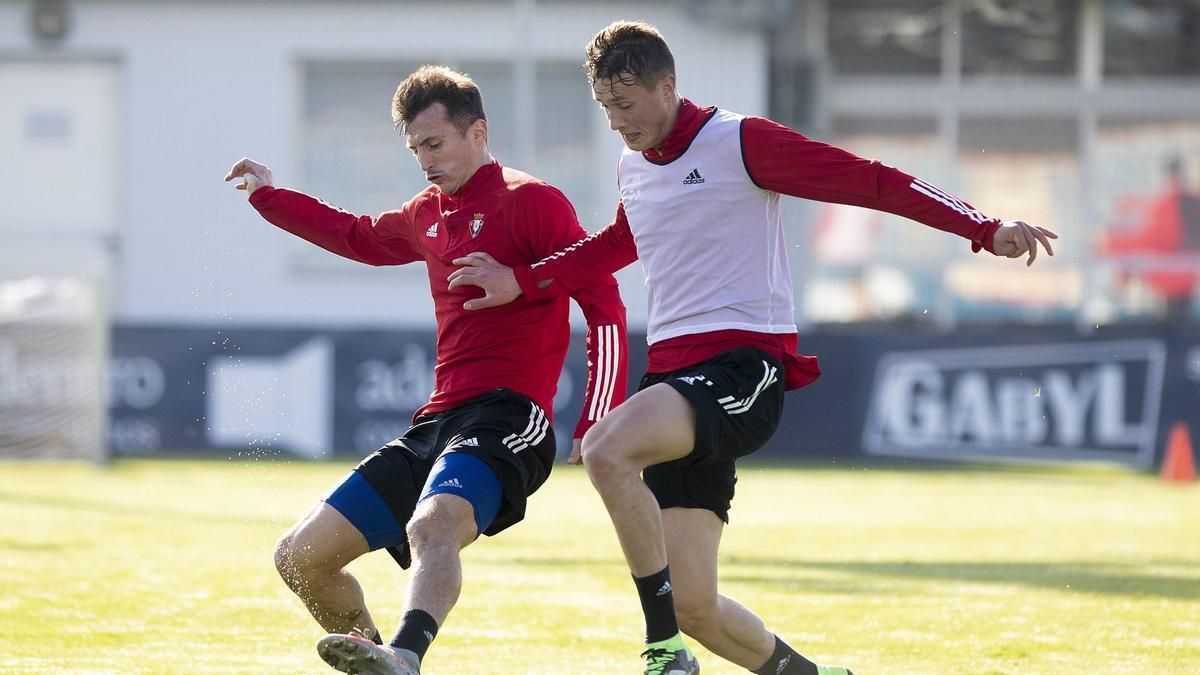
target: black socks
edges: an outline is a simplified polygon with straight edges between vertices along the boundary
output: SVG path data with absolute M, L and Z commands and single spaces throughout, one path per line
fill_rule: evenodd
M 423 659 L 438 630 L 437 624 L 429 614 L 421 610 L 413 609 L 406 612 L 403 617 L 399 628 L 395 636 L 390 643 L 390 646 L 411 651 L 415 653 L 419 659 Z
M 799 654 L 776 635 L 774 652 L 764 665 L 752 672 L 758 675 L 818 675 L 817 666 Z
M 641 578 L 633 577 L 641 603 L 646 623 L 646 643 L 651 644 L 671 638 L 679 632 L 673 600 L 673 595 L 669 578 L 669 568 L 665 567 L 660 572 Z

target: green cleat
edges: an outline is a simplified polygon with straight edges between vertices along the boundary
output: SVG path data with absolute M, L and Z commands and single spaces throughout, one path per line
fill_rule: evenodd
M 419 663 L 411 658 L 402 650 L 397 650 L 389 646 L 377 644 L 366 638 L 356 634 L 329 634 L 317 642 L 318 653 L 326 663 L 341 672 L 374 675 L 419 675 Z
M 647 649 L 641 655 L 646 661 L 645 675 L 699 675 L 700 669 L 697 661 L 683 642 L 681 634 L 677 634 L 670 639 L 646 645 Z
M 845 667 L 816 665 L 818 675 L 854 675 L 852 671 Z

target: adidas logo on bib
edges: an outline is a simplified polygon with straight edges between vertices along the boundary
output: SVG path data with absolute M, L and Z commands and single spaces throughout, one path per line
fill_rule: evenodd
M 682 181 L 683 185 L 703 184 L 706 181 L 697 169 L 693 169 Z
M 442 487 L 463 488 L 462 484 L 459 482 L 457 478 L 451 478 L 451 479 L 444 481 L 437 486 Z

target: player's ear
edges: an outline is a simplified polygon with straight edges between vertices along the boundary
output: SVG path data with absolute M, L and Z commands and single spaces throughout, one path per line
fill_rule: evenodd
M 676 93 L 676 76 L 673 74 L 667 74 L 660 79 L 658 87 L 660 93 L 666 100 L 673 100 Z
M 472 141 L 480 145 L 486 144 L 487 140 L 488 128 L 486 120 L 482 119 L 477 119 L 468 129 L 468 134 Z

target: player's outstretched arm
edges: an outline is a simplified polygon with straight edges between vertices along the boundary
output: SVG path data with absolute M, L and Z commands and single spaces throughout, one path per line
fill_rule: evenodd
M 248 196 L 264 186 L 273 186 L 273 175 L 269 168 L 248 158 L 241 158 L 230 170 L 224 179 L 226 183 L 240 178 L 244 179 L 242 183 L 235 184 L 235 189 L 248 191 Z
M 1027 266 L 1031 266 L 1037 258 L 1039 241 L 1049 255 L 1054 256 L 1053 249 L 1049 240 L 1058 238 L 1057 234 L 1047 228 L 1030 225 L 1022 221 L 1011 221 L 1003 224 L 996 232 L 993 239 L 993 250 L 995 255 L 1018 259 L 1028 253 Z
M 1039 242 L 1053 256 L 1049 239 L 1058 237 L 1052 231 L 1017 221 L 1005 222 L 987 217 L 968 203 L 943 189 L 877 161 L 864 158 L 840 148 L 807 138 L 791 129 L 767 119 L 747 117 L 742 126 L 743 153 L 748 172 L 758 187 L 801 198 L 857 206 L 895 214 L 971 240 L 974 252 L 984 249 L 997 255 L 1016 258 L 1029 254 L 1028 265 L 1036 259 Z
M 223 180 L 229 182 L 240 178 L 244 181 L 235 185 L 235 189 L 247 191 L 250 204 L 269 222 L 282 229 L 346 258 L 372 265 L 398 265 L 423 259 L 421 253 L 412 246 L 409 220 L 403 211 L 389 211 L 376 218 L 348 213 L 303 193 L 275 187 L 271 170 L 266 165 L 244 157 L 233 165 Z

